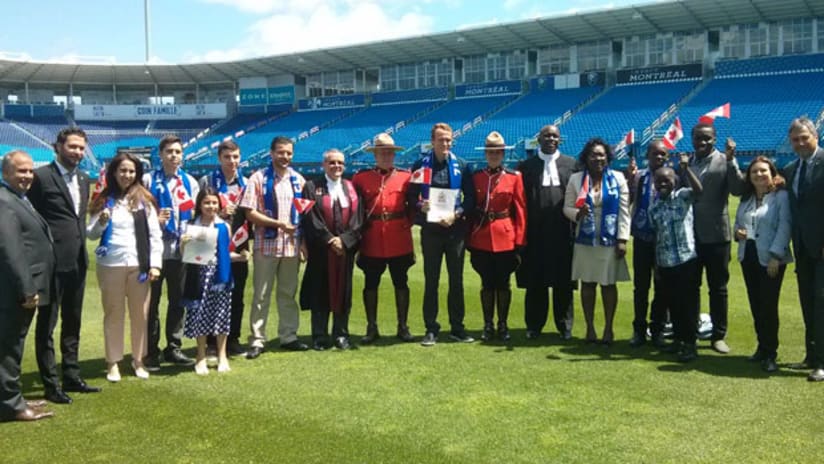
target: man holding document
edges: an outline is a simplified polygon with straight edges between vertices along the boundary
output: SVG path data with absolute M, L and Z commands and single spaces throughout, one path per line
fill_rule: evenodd
M 465 244 L 464 239 L 466 232 L 465 209 L 474 205 L 474 192 L 471 175 L 465 162 L 451 152 L 453 137 L 451 127 L 445 123 L 438 123 L 433 126 L 431 133 L 432 150 L 414 164 L 408 192 L 408 204 L 415 206 L 417 212 L 416 223 L 421 226 L 421 245 L 424 263 L 425 285 L 423 304 L 423 315 L 427 333 L 421 343 L 424 347 L 436 345 L 440 327 L 437 321 L 438 309 L 438 290 L 442 260 L 445 255 L 448 274 L 448 307 L 450 327 L 450 337 L 453 341 L 469 343 L 475 340 L 466 333 L 463 323 L 465 311 L 463 285 L 463 273 Z

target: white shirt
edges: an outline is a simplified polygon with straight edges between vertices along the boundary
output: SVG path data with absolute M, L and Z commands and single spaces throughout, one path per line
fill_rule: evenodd
M 81 197 L 77 169 L 69 170 L 58 161 L 55 162 L 63 179 L 66 183 L 68 189 L 71 196 L 75 214 L 79 216 Z
M 344 191 L 341 179 L 338 179 L 337 181 L 330 179 L 327 174 L 326 178 L 328 191 L 333 204 L 335 200 L 338 200 L 341 208 L 345 208 L 349 206 L 349 201 L 347 196 Z
M 556 162 L 561 153 L 557 151 L 553 154 L 546 154 L 542 152 L 539 152 L 539 156 L 544 162 L 544 171 L 542 179 L 542 186 L 561 186 L 561 184 Z
M 128 206 L 125 198 L 116 202 L 110 213 L 110 221 L 112 225 L 112 234 L 106 256 L 98 257 L 97 261 L 98 265 L 113 267 L 137 267 L 139 264 L 137 252 L 135 224 L 133 215 Z M 149 234 L 150 251 L 149 266 L 160 269 L 162 265 L 164 245 L 155 207 L 147 206 L 146 212 Z M 98 221 L 100 213 L 91 216 L 87 231 L 87 237 L 91 240 L 99 240 L 107 226 L 100 226 Z

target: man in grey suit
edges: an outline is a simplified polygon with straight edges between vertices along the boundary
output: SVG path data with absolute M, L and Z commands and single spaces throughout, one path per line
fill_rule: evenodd
M 52 416 L 53 412 L 41 410 L 46 401 L 26 402 L 21 394 L 20 377 L 21 365 L 25 338 L 36 308 L 51 304 L 55 259 L 52 240 L 48 225 L 25 198 L 26 191 L 30 188 L 33 177 L 33 161 L 26 152 L 14 151 L 4 155 L 2 163 L 3 180 L 0 186 L 0 262 L 0 421 L 33 421 Z
M 793 250 L 795 255 L 799 297 L 805 326 L 806 355 L 803 361 L 791 367 L 813 369 L 808 377 L 809 381 L 824 381 L 824 217 L 821 212 L 824 202 L 824 149 L 819 147 L 817 131 L 813 122 L 806 118 L 799 118 L 792 121 L 789 130 L 789 137 L 794 151 L 799 157 L 784 168 L 783 175 L 787 181 L 792 219 L 792 234 Z
M 692 128 L 692 139 L 694 154 L 688 166 L 698 177 L 703 187 L 703 191 L 694 204 L 694 222 L 696 249 L 699 263 L 699 273 L 706 269 L 712 327 L 711 345 L 714 350 L 725 355 L 731 350 L 724 340 L 727 332 L 728 304 L 727 284 L 729 279 L 728 265 L 730 260 L 731 232 L 728 210 L 728 198 L 730 194 L 740 196 L 745 183 L 745 179 L 735 160 L 735 142 L 728 138 L 724 154 L 715 148 L 716 138 L 716 130 L 712 124 L 700 123 Z M 682 185 L 688 185 L 687 179 L 682 178 Z

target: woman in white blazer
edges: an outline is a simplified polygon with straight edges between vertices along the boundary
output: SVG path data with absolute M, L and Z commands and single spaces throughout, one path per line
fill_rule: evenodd
M 746 186 L 736 215 L 735 228 L 735 238 L 739 243 L 738 258 L 741 263 L 759 346 L 749 360 L 753 362 L 759 362 L 765 371 L 772 372 L 777 370 L 776 360 L 778 344 L 778 302 L 786 264 L 793 261 L 789 246 L 791 235 L 791 217 L 788 193 L 784 188 L 784 179 L 779 175 L 773 161 L 760 155 L 752 161 L 746 172 Z

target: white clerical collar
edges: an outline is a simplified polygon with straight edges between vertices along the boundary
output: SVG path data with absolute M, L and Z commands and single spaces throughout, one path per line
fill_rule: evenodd
M 554 154 L 548 154 L 541 152 L 543 151 L 539 151 L 539 157 L 545 161 L 553 161 L 557 159 L 560 155 L 560 153 L 557 149 Z
M 326 181 L 327 179 L 327 184 L 331 191 L 332 187 L 338 188 L 341 188 L 342 183 L 341 182 L 341 178 L 340 178 L 336 180 L 331 179 L 328 175 L 325 175 Z

